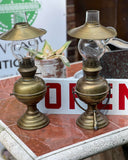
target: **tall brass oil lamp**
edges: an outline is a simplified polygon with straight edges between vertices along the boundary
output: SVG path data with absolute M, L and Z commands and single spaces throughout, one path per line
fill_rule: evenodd
M 27 109 L 23 116 L 18 120 L 17 124 L 20 128 L 28 130 L 32 130 L 41 128 L 46 126 L 49 122 L 49 120 L 46 115 L 42 113 L 37 109 L 36 105 L 40 100 L 44 98 L 47 88 L 45 84 L 44 80 L 36 76 L 35 75 L 37 68 L 35 65 L 34 57 L 36 56 L 31 53 L 32 52 L 28 52 L 28 48 L 29 49 L 37 49 L 38 45 L 38 44 L 35 38 L 43 35 L 47 32 L 43 28 L 42 30 L 31 26 L 26 22 L 17 22 L 19 23 L 15 23 L 14 27 L 12 29 L 7 32 L 2 34 L 0 38 L 0 39 L 10 41 L 12 41 L 12 47 L 11 45 L 12 52 L 16 59 L 18 59 L 19 63 L 19 67 L 18 71 L 20 72 L 21 76 L 21 78 L 16 81 L 14 85 L 13 92 L 12 94 L 21 102 L 27 105 Z
M 90 10 L 86 11 L 86 19 L 85 24 L 79 27 L 73 29 L 68 32 L 69 35 L 76 38 L 79 38 L 78 49 L 80 53 L 83 58 L 83 77 L 78 80 L 76 86 L 73 91 L 73 95 L 75 100 L 79 107 L 83 109 L 85 112 L 81 115 L 78 118 L 76 122 L 78 126 L 79 126 L 86 129 L 92 129 L 96 130 L 103 127 L 107 126 L 109 122 L 106 116 L 101 113 L 97 108 L 97 104 L 104 100 L 109 92 L 110 88 L 107 82 L 104 78 L 99 75 L 99 73 L 102 68 L 100 64 L 100 59 L 105 52 L 106 52 L 108 48 L 106 47 L 105 40 L 116 36 L 116 32 L 115 29 L 111 28 L 112 27 L 107 28 L 101 25 L 99 21 L 99 11 L 95 10 Z M 82 105 L 81 107 L 75 98 L 74 94 L 77 94 L 78 98 L 84 102 L 88 104 L 88 108 L 86 111 Z

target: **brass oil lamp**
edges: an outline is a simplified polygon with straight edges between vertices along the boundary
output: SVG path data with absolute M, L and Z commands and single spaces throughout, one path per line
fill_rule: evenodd
M 18 120 L 17 124 L 20 128 L 28 130 L 32 130 L 41 128 L 46 126 L 49 122 L 49 120 L 46 115 L 42 113 L 37 109 L 36 105 L 40 100 L 44 98 L 47 88 L 45 84 L 44 80 L 39 77 L 35 76 L 35 75 L 37 68 L 35 65 L 34 57 L 36 56 L 31 53 L 32 52 L 28 52 L 28 49 L 33 49 L 37 49 L 38 45 L 38 44 L 35 38 L 44 35 L 47 31 L 43 29 L 38 29 L 29 25 L 28 23 L 24 21 L 25 22 L 21 22 L 15 23 L 15 24 L 13 28 L 7 32 L 2 34 L 0 38 L 3 40 L 12 41 L 12 47 L 11 45 L 12 52 L 16 59 L 18 59 L 19 63 L 19 67 L 18 71 L 20 72 L 21 76 L 21 78 L 16 81 L 14 85 L 13 92 L 12 94 L 21 102 L 26 105 L 27 105 L 27 109 L 23 116 Z
M 79 126 L 86 129 L 92 129 L 96 130 L 103 127 L 107 126 L 109 122 L 106 116 L 101 113 L 97 108 L 97 104 L 104 100 L 109 92 L 110 88 L 107 82 L 104 78 L 99 75 L 99 73 L 102 68 L 100 64 L 100 59 L 104 53 L 108 50 L 105 43 L 106 39 L 108 39 L 116 36 L 116 32 L 115 29 L 111 28 L 112 27 L 107 28 L 99 24 L 99 11 L 95 10 L 90 10 L 86 12 L 86 20 L 85 24 L 79 27 L 73 29 L 68 32 L 69 35 L 76 38 L 79 38 L 78 49 L 80 53 L 83 58 L 83 77 L 78 80 L 76 86 L 73 91 L 73 95 L 75 100 L 79 107 L 83 109 L 85 112 L 81 115 L 78 118 L 76 122 L 78 126 Z M 88 104 L 88 109 L 86 110 L 81 106 L 79 104 L 75 98 L 75 94 L 77 94 L 78 98 L 87 104 Z

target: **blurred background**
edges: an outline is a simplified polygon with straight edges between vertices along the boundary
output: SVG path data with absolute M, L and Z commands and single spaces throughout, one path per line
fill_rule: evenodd
M 84 24 L 85 20 L 85 16 L 86 10 L 99 10 L 100 12 L 100 23 L 105 26 L 110 26 L 114 27 L 117 31 L 117 37 L 122 39 L 126 41 L 128 41 L 128 0 L 105 0 L 67 0 L 67 6 L 66 4 L 67 10 L 67 30 L 69 30 L 73 28 L 81 25 Z M 77 61 L 81 59 L 81 58 L 78 53 L 77 48 L 77 44 L 78 40 L 70 37 L 67 34 L 67 39 L 70 40 L 72 40 L 72 44 L 70 46 L 68 50 L 68 57 L 71 63 L 72 62 Z

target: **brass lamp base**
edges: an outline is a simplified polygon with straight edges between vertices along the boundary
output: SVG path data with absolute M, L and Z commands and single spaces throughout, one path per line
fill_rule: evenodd
M 76 124 L 80 127 L 86 129 L 88 129 L 92 130 L 92 129 L 96 130 L 104 127 L 108 125 L 109 122 L 106 116 L 101 113 L 98 109 L 94 110 L 92 110 L 88 109 L 88 110 L 78 117 L 77 122 L 76 120 Z
M 45 127 L 46 126 L 49 124 L 49 120 L 47 116 L 44 114 L 40 112 L 39 111 L 36 107 L 36 106 L 34 107 L 28 107 L 28 108 L 25 114 L 18 120 L 17 124 L 20 128 L 28 130 L 33 130 Z
M 18 120 L 17 124 L 20 128 L 28 130 L 33 130 L 45 127 L 46 126 L 49 124 L 49 119 L 42 113 L 37 109 L 37 103 L 41 101 L 44 97 L 46 93 L 47 89 L 47 87 L 44 81 L 44 80 L 39 77 L 35 76 L 36 70 L 37 68 L 34 63 L 34 60 L 30 58 L 24 58 L 22 64 L 20 64 L 19 72 L 21 73 L 22 77 L 15 82 L 12 95 L 16 95 L 14 96 L 22 103 L 26 105 L 27 105 L 27 110 L 23 116 Z

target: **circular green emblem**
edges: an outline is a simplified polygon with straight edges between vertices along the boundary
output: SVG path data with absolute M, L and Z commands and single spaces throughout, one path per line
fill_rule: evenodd
M 13 14 L 15 13 L 19 13 L 23 12 L 26 13 L 28 22 L 31 26 L 32 25 L 36 18 L 38 13 L 38 9 L 41 7 L 40 3 L 36 0 L 0 0 L 0 32 L 5 32 L 12 28 L 14 24 L 14 18 Z

